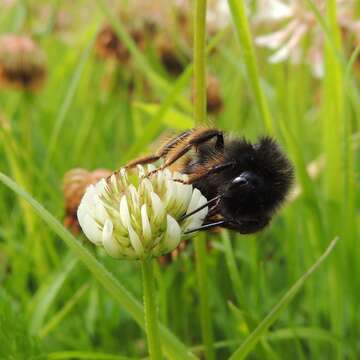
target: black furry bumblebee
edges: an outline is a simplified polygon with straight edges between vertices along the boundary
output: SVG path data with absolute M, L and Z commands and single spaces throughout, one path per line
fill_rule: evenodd
M 188 183 L 199 189 L 208 200 L 205 205 L 184 216 L 184 218 L 189 217 L 206 206 L 210 208 L 203 225 L 199 228 L 189 231 L 205 230 L 216 227 L 221 227 L 233 230 L 243 234 L 249 234 L 259 231 L 268 225 L 272 217 L 286 198 L 294 179 L 294 173 L 292 165 L 275 140 L 269 137 L 261 137 L 257 143 L 253 144 L 242 138 L 233 138 L 217 129 L 207 128 L 196 128 L 187 131 L 172 139 L 164 145 L 153 155 L 134 160 L 127 165 L 128 169 L 140 164 L 147 164 L 161 159 L 165 160 L 160 169 L 170 167 L 175 170 L 188 175 Z

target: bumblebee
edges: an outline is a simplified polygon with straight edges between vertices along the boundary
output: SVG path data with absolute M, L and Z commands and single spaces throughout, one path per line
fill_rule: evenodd
M 269 224 L 273 216 L 284 202 L 289 192 L 294 179 L 294 172 L 292 164 L 274 139 L 268 136 L 259 138 L 257 143 L 252 143 L 243 138 L 232 137 L 215 128 L 195 128 L 184 132 L 164 144 L 155 154 L 137 159 L 127 164 L 127 168 L 131 168 L 137 165 L 144 165 L 163 159 L 162 165 L 154 172 L 168 167 L 172 169 L 188 175 L 188 180 L 182 182 L 188 183 L 199 189 L 208 200 L 206 204 L 190 213 L 183 216 L 183 220 L 207 206 L 209 210 L 202 226 L 189 231 L 207 230 L 216 227 L 227 228 L 243 234 L 250 234 L 261 230 Z

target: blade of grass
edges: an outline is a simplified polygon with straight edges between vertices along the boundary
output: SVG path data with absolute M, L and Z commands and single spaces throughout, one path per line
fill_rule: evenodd
M 193 121 L 192 117 L 185 114 L 172 108 L 168 110 L 169 112 L 168 116 L 164 119 L 164 123 L 171 128 L 176 130 L 183 131 L 193 127 Z M 159 109 L 160 105 L 152 103 L 136 102 L 133 105 L 135 109 L 141 110 L 144 113 L 152 115 L 156 114 Z
M 79 61 L 71 78 L 62 103 L 60 107 L 56 118 L 54 124 L 50 137 L 47 154 L 44 165 L 44 173 L 46 174 L 49 166 L 59 138 L 60 132 L 73 101 L 82 75 L 86 64 L 91 54 L 95 38 L 94 36 L 88 45 L 84 50 L 81 55 Z
M 320 328 L 304 327 L 294 327 L 292 328 L 281 328 L 263 336 L 265 339 L 271 341 L 285 341 L 297 339 L 303 339 L 314 340 L 323 342 L 327 342 L 333 345 L 344 342 L 329 332 Z M 215 347 L 218 349 L 224 348 L 228 348 L 241 343 L 241 339 L 231 339 L 229 340 L 224 340 L 215 342 Z M 204 345 L 197 345 L 190 348 L 194 352 L 200 352 L 204 350 Z
M 266 131 L 273 135 L 275 130 L 273 121 L 266 98 L 260 84 L 260 78 L 255 53 L 248 22 L 246 15 L 245 2 L 242 0 L 228 0 L 228 2 L 235 27 L 243 53 L 244 60 L 249 78 L 249 82 L 253 92 L 256 104 L 261 115 Z
M 64 360 L 68 359 L 69 360 L 74 359 L 97 360 L 135 360 L 135 358 L 131 358 L 123 356 L 95 352 L 79 351 L 65 351 L 61 352 L 51 353 L 47 354 L 47 359 L 50 360 Z
M 236 264 L 236 261 L 229 234 L 227 231 L 222 231 L 221 235 L 223 241 L 225 258 L 229 274 L 233 287 L 236 299 L 239 306 L 244 306 L 244 293 L 241 279 L 239 271 Z
M 26 188 L 28 187 L 28 183 L 25 176 L 21 169 L 21 166 L 19 162 L 19 154 L 16 142 L 13 136 L 12 130 L 10 126 L 6 123 L 0 123 L 0 139 L 4 150 L 5 156 L 9 165 L 12 174 L 16 180 L 22 187 Z M 33 215 L 28 204 L 21 199 L 19 199 L 19 203 L 21 210 L 23 213 L 25 229 L 30 234 L 32 233 L 35 225 Z
M 60 270 L 47 282 L 45 286 L 41 287 L 39 291 L 35 297 L 39 299 L 34 309 L 30 324 L 30 330 L 31 334 L 37 334 L 39 330 L 42 326 L 49 309 L 53 302 L 69 275 L 73 270 L 78 260 L 71 255 L 73 254 L 69 254 L 64 258 L 64 263 Z
M 206 122 L 206 35 L 206 12 L 207 0 L 196 0 L 194 6 L 195 6 L 194 17 L 194 46 L 193 50 L 194 58 L 194 114 L 195 124 L 198 126 Z M 197 282 L 198 282 L 200 301 L 200 314 L 202 337 L 205 347 L 205 356 L 207 360 L 215 359 L 215 352 L 213 336 L 212 314 L 210 309 L 208 284 L 207 279 L 207 268 L 206 239 L 205 234 L 200 234 L 194 242 L 195 246 Z
M 245 340 L 239 348 L 234 352 L 230 358 L 230 360 L 237 360 L 244 359 L 253 349 L 256 345 L 261 339 L 271 325 L 278 319 L 282 312 L 308 279 L 317 269 L 322 263 L 330 254 L 334 248 L 338 240 L 337 236 L 329 245 L 325 251 L 318 259 L 302 276 L 285 294 L 258 326 L 255 329 Z
M 137 323 L 144 329 L 144 312 L 140 303 L 130 294 L 126 288 L 121 285 L 115 277 L 110 273 L 106 269 L 73 235 L 38 202 L 33 198 L 23 189 L 7 176 L 0 172 L 0 181 L 15 193 L 28 202 L 36 212 L 48 225 L 66 244 L 76 255 L 79 259 L 117 302 L 126 310 Z M 186 359 L 197 359 L 186 347 L 183 343 L 179 340 L 164 326 L 160 324 L 160 334 L 166 355 L 171 359 L 181 360 Z
M 324 98 L 322 130 L 323 134 L 324 147 L 327 159 L 331 159 L 326 164 L 324 175 L 325 175 L 324 189 L 326 194 L 326 200 L 325 215 L 328 220 L 328 233 L 332 236 L 341 232 L 342 238 L 346 241 L 346 229 L 343 228 L 344 219 L 347 223 L 347 218 L 350 214 L 346 213 L 351 209 L 346 206 L 351 203 L 345 191 L 349 173 L 350 157 L 348 157 L 349 151 L 344 152 L 344 145 L 350 141 L 345 132 L 348 118 L 345 115 L 344 86 L 343 69 L 342 64 L 334 54 L 331 47 L 335 47 L 342 54 L 342 48 L 340 31 L 337 14 L 337 0 L 326 0 L 326 20 L 329 25 L 330 37 L 325 40 L 325 75 L 323 84 Z M 331 272 L 328 276 L 329 290 L 334 295 L 330 297 L 328 307 L 330 314 L 332 332 L 340 336 L 344 330 L 342 321 L 344 305 L 344 284 L 340 279 L 339 272 L 331 268 Z M 345 256 L 344 252 L 345 248 L 341 246 L 339 250 L 339 254 L 336 258 L 339 269 Z M 339 345 L 333 353 L 334 360 L 343 358 L 341 348 Z M 343 215 L 342 220 L 339 216 L 339 209 Z
M 73 295 L 56 314 L 41 328 L 38 334 L 39 337 L 42 338 L 46 337 L 66 316 L 70 312 L 85 293 L 89 288 L 89 284 L 86 283 L 77 290 Z

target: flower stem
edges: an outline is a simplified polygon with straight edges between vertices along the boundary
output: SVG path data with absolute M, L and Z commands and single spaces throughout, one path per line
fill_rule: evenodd
M 194 114 L 195 124 L 199 125 L 205 122 L 206 118 L 206 31 L 206 0 L 196 0 L 195 7 L 194 30 Z M 215 359 L 215 354 L 213 338 L 212 315 L 210 309 L 207 282 L 206 253 L 206 240 L 205 236 L 201 235 L 195 240 L 196 266 L 196 270 L 200 296 L 200 309 L 202 336 L 205 347 L 205 354 L 207 360 Z
M 205 46 L 206 42 L 206 0 L 196 0 L 195 7 L 194 30 L 194 113 L 195 123 L 198 125 L 205 122 L 206 116 L 206 79 L 205 75 L 206 71 L 206 50 Z
M 215 359 L 215 354 L 213 336 L 213 330 L 211 321 L 212 317 L 209 304 L 209 299 L 207 283 L 206 251 L 206 237 L 202 234 L 197 237 L 195 242 L 196 263 L 196 270 L 200 296 L 200 307 L 201 325 L 203 342 L 204 342 L 206 360 L 210 360 Z
M 264 123 L 265 129 L 268 133 L 273 134 L 275 131 L 274 125 L 267 100 L 260 84 L 260 77 L 254 48 L 249 25 L 246 12 L 245 1 L 243 0 L 228 0 L 228 2 L 237 34 L 242 47 L 244 62 L 246 66 L 249 82 L 253 92 L 255 101 L 262 117 Z
M 151 360 L 161 360 L 162 358 L 161 346 L 160 342 L 157 315 L 157 308 L 155 294 L 155 283 L 152 259 L 145 259 L 141 261 L 143 284 L 143 298 L 144 302 L 145 322 L 145 326 L 147 337 L 149 353 Z

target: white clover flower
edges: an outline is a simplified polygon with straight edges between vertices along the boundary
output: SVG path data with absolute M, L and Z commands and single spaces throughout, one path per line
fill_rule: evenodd
M 129 180 L 130 175 L 123 169 L 112 175 L 106 180 L 102 179 L 96 184 L 88 187 L 82 199 L 77 212 L 78 219 L 83 232 L 91 242 L 104 248 L 107 254 L 115 258 L 130 259 L 142 259 L 148 257 L 157 257 L 172 251 L 177 247 L 182 239 L 189 238 L 185 233 L 202 225 L 208 211 L 207 207 L 184 220 L 181 217 L 204 205 L 207 200 L 198 189 L 174 180 L 186 179 L 186 175 L 174 173 L 167 169 L 158 172 L 147 178 L 142 167 L 138 167 L 138 176 L 134 176 L 134 181 Z M 154 166 L 149 166 L 148 171 L 154 170 Z
M 229 25 L 231 20 L 231 16 L 227 0 L 211 0 L 208 2 L 207 13 L 207 25 L 210 33 L 215 33 Z
M 268 34 L 256 37 L 255 43 L 260 46 L 266 47 L 274 51 L 270 57 L 268 62 L 275 63 L 279 63 L 289 59 L 296 65 L 304 59 L 311 66 L 314 76 L 319 78 L 323 76 L 324 70 L 324 36 L 323 31 L 314 14 L 305 1 L 299 0 L 260 0 L 258 4 L 258 11 L 255 19 L 255 23 L 259 23 L 278 26 L 278 29 Z M 355 0 L 336 0 L 337 10 L 337 20 L 340 27 L 343 31 L 352 35 L 358 40 L 360 39 L 360 21 L 356 19 L 355 4 Z M 314 0 L 314 4 L 322 16 L 326 17 L 326 0 Z M 308 40 L 308 46 L 304 49 L 303 42 L 304 38 Z

